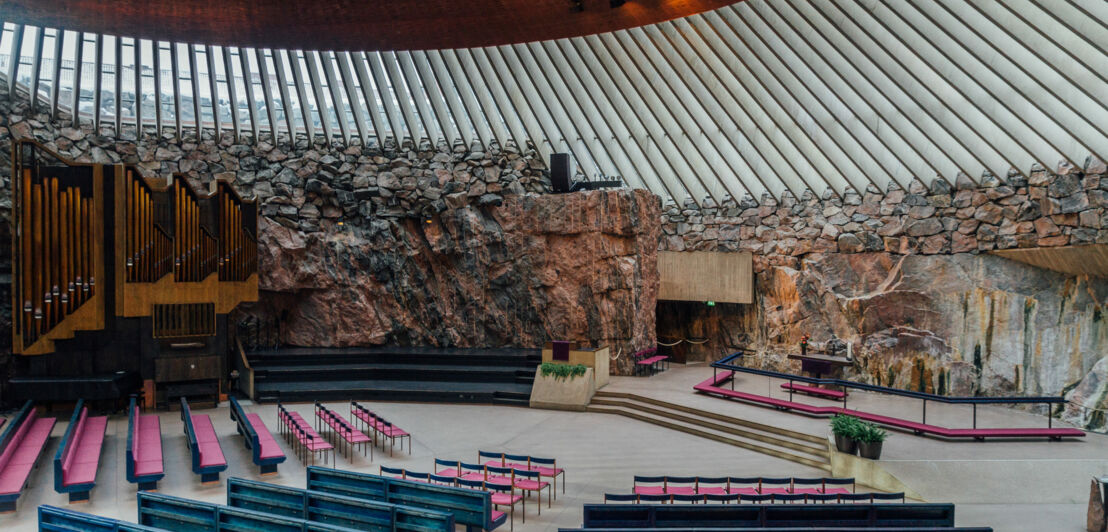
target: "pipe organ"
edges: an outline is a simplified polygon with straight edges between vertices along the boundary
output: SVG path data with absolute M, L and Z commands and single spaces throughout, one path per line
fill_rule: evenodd
M 229 183 L 214 182 L 205 190 L 197 190 L 183 177 L 145 178 L 133 166 L 73 163 L 33 141 L 13 142 L 13 353 L 18 355 L 9 389 L 14 396 L 59 401 L 91 393 L 80 388 L 81 377 L 127 374 L 138 377 L 163 400 L 176 395 L 207 395 L 217 393 L 228 363 L 227 316 L 238 304 L 258 300 L 256 202 L 241 198 Z

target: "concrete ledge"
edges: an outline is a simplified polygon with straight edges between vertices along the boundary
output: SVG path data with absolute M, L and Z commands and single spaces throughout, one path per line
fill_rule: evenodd
M 594 395 L 596 388 L 594 378 L 594 370 L 589 367 L 584 375 L 575 377 L 559 378 L 553 375 L 547 377 L 542 375 L 541 366 L 536 369 L 535 377 L 530 399 L 530 408 L 537 408 L 563 410 L 584 411 Z
M 907 499 L 926 502 L 920 494 L 906 485 L 882 467 L 879 461 L 865 459 L 858 456 L 837 451 L 833 437 L 829 436 L 828 441 L 829 454 L 831 462 L 831 473 L 833 477 L 854 477 L 856 485 L 864 485 L 874 490 L 894 493 L 903 492 Z

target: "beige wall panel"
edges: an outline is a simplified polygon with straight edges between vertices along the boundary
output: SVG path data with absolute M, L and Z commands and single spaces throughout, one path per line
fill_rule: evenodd
M 694 301 L 708 301 L 732 303 L 753 303 L 753 293 L 752 255 L 748 252 L 731 253 L 713 252 L 669 252 L 663 251 L 658 253 L 658 261 L 660 284 L 658 300 Z

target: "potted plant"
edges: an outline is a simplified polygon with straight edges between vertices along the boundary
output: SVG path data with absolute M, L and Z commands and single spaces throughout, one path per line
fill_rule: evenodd
M 831 429 L 834 436 L 837 450 L 844 453 L 853 454 L 857 453 L 857 443 L 856 438 L 858 434 L 861 423 L 859 419 L 853 416 L 837 414 L 831 420 Z
M 887 432 L 876 425 L 871 423 L 864 423 L 861 426 L 857 436 L 857 445 L 860 457 L 875 460 L 879 459 L 882 451 L 883 442 L 888 436 Z

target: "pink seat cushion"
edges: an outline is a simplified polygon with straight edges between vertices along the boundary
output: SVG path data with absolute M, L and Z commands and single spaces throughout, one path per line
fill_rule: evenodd
M 554 476 L 563 473 L 564 469 L 560 468 L 543 467 L 539 466 L 533 466 L 531 470 L 537 471 L 543 476 Z
M 646 495 L 661 495 L 665 493 L 665 488 L 661 486 L 636 486 L 633 491 L 635 494 Z
M 760 494 L 766 495 L 767 494 L 787 494 L 791 492 L 786 488 L 778 488 L 764 487 L 760 490 Z
M 484 481 L 485 477 L 483 473 L 473 472 L 475 473 L 468 473 L 460 477 L 463 480 L 473 481 L 476 480 L 480 480 Z
M 495 510 L 494 509 L 491 513 L 491 518 L 494 522 L 503 518 L 507 515 L 506 512 Z
M 194 437 L 198 443 L 204 443 L 218 440 L 217 439 L 214 428 L 209 415 L 204 414 L 192 415 L 191 418 L 194 430 Z
M 397 437 L 406 436 L 409 434 L 407 432 L 395 426 L 391 426 L 383 429 L 381 431 L 385 436 L 390 437 Z
M 56 422 L 55 418 L 37 418 L 36 414 L 25 421 L 26 427 L 21 426 L 17 431 L 22 433 L 22 437 L 17 440 L 13 439 L 9 445 L 16 445 L 15 449 L 11 450 L 10 457 L 0 472 L 0 494 L 14 494 L 19 493 L 24 485 Z
M 95 481 L 98 463 L 96 462 L 84 462 L 70 465 L 62 485 L 66 486 L 91 483 Z
M 852 493 L 850 489 L 844 488 L 825 488 L 822 493 L 829 494 L 848 494 Z
M 665 489 L 665 494 L 688 495 L 692 495 L 696 493 L 695 488 L 690 486 L 679 486 L 675 487 L 671 486 Z
M 698 488 L 697 493 L 702 494 L 709 494 L 722 495 L 727 494 L 727 488 L 720 486 L 706 487 L 702 486 Z
M 200 454 L 200 458 L 199 463 L 201 467 L 224 466 L 226 462 L 213 427 L 210 417 L 205 414 L 191 416 L 194 429 L 194 435 L 198 444 L 198 450 Z
M 537 490 L 542 489 L 549 485 L 549 482 L 544 482 L 532 480 L 518 480 L 518 478 L 515 482 L 515 486 L 520 489 L 527 490 Z
M 160 474 L 164 473 L 163 461 L 159 458 L 158 460 L 144 460 L 135 462 L 135 475 L 140 476 Z
M 507 493 L 493 492 L 490 497 L 493 504 L 500 505 L 511 505 L 522 500 L 522 495 L 511 495 Z
M 444 469 L 437 472 L 436 475 L 439 476 L 457 478 L 459 475 L 459 470 L 455 468 L 450 468 L 448 469 Z
M 794 488 L 793 493 L 798 494 L 821 494 L 823 493 L 820 489 L 816 488 Z
M 751 487 L 732 487 L 728 490 L 730 494 L 735 494 L 758 495 L 759 493 L 757 488 Z
M 280 447 L 257 414 L 252 413 L 247 415 L 247 419 L 252 427 L 258 435 L 259 451 L 259 458 L 264 459 L 283 457 L 284 454 Z

